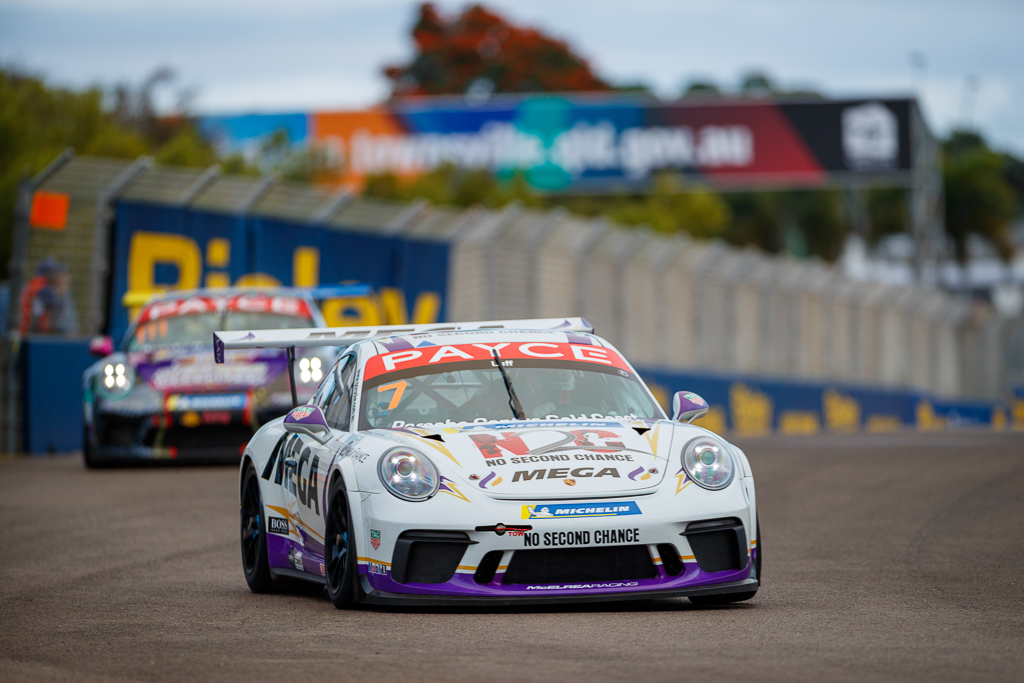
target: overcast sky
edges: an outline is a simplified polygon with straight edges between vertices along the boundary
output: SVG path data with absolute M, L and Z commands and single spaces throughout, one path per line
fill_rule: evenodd
M 833 96 L 921 94 L 927 119 L 938 134 L 971 122 L 997 147 L 1024 154 L 1024 0 L 850 0 L 840 3 L 817 0 L 631 0 L 619 2 L 592 0 L 494 0 L 485 3 L 517 23 L 529 23 L 566 40 L 591 61 L 598 74 L 613 81 L 644 81 L 666 96 L 676 95 L 683 84 L 700 77 L 733 88 L 745 71 L 763 69 L 784 86 L 811 86 Z M 412 50 L 408 34 L 417 3 L 387 0 L 0 0 L 0 61 L 40 72 L 53 82 L 77 86 L 140 80 L 158 66 L 174 67 L 178 86 L 196 88 L 196 113 L 276 112 L 360 107 L 378 102 L 387 94 L 381 65 L 407 58 Z M 440 2 L 441 9 L 452 12 L 466 3 Z M 923 68 L 913 66 L 912 53 L 922 55 Z

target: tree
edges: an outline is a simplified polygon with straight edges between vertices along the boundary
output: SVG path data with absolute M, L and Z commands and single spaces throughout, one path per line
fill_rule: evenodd
M 722 97 L 723 93 L 716 83 L 710 80 L 703 80 L 699 79 L 692 81 L 683 88 L 682 98 L 699 98 Z
M 607 90 L 609 86 L 593 73 L 586 60 L 572 51 L 565 42 L 551 37 L 534 28 L 512 24 L 498 14 L 479 5 L 472 5 L 453 17 L 443 17 L 431 2 L 419 6 L 418 16 L 411 33 L 416 52 L 409 63 L 387 66 L 383 72 L 391 84 L 392 95 L 488 94 L 492 92 L 583 91 Z
M 193 165 L 208 165 L 216 159 L 213 150 L 197 133 L 189 117 L 182 112 L 172 117 L 159 117 L 152 105 L 153 89 L 168 82 L 170 71 L 158 70 L 137 88 L 123 84 L 113 87 L 112 107 L 104 107 L 105 91 L 97 86 L 78 91 L 48 86 L 42 77 L 14 68 L 0 68 L 0 280 L 7 277 L 17 187 L 20 179 L 33 176 L 66 148 L 73 147 L 77 153 L 122 158 L 135 158 L 144 154 L 153 154 L 160 162 Z
M 365 196 L 405 201 L 424 199 L 436 205 L 472 206 L 479 205 L 489 208 L 499 208 L 514 200 L 525 206 L 539 206 L 542 202 L 529 186 L 520 172 L 505 180 L 499 180 L 487 169 L 466 169 L 450 164 L 445 164 L 408 181 L 404 182 L 391 172 L 368 176 L 363 192 Z
M 960 263 L 965 263 L 968 258 L 967 243 L 972 234 L 980 237 L 993 246 L 1001 258 L 1008 262 L 1013 255 L 1013 247 L 1009 232 L 1009 224 L 1018 206 L 1019 199 L 1007 177 L 1007 161 L 1005 156 L 992 151 L 979 133 L 968 131 L 954 131 L 943 145 L 944 181 L 947 234 L 953 242 L 955 256 Z M 1014 172 L 1016 168 L 1011 165 L 1009 171 Z
M 605 214 L 621 223 L 629 225 L 647 224 L 660 233 L 670 234 L 684 232 L 698 238 L 714 238 L 722 235 L 732 218 L 731 211 L 720 195 L 702 188 L 683 188 L 679 175 L 672 173 L 662 173 L 655 177 L 652 194 L 635 198 L 615 201 L 605 210 Z

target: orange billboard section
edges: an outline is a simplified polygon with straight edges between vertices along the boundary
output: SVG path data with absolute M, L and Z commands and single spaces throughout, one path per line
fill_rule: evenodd
M 60 231 L 66 229 L 70 199 L 68 194 L 40 191 L 36 191 L 33 195 L 30 213 L 30 225 L 35 228 L 54 230 Z
M 381 140 L 393 137 L 396 141 L 407 135 L 397 117 L 385 107 L 375 107 L 368 110 L 312 113 L 309 117 L 309 136 L 329 149 L 335 158 L 342 160 L 343 170 L 341 184 L 350 189 L 357 190 L 361 189 L 367 174 L 366 146 L 363 142 L 368 139 Z M 398 164 L 397 176 L 405 178 L 415 177 L 419 172 L 412 169 L 404 169 Z M 375 149 L 382 148 L 378 144 Z

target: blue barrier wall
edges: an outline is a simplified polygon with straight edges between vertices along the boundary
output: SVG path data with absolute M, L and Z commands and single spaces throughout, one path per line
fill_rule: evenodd
M 21 343 L 23 450 L 33 454 L 79 450 L 82 443 L 83 371 L 97 359 L 89 353 L 87 340 L 74 340 L 40 337 L 30 337 Z
M 161 288 L 186 289 L 234 285 L 315 286 L 357 281 L 373 288 L 368 296 L 333 300 L 322 305 L 328 324 L 338 326 L 444 321 L 449 252 L 449 244 L 254 216 L 235 215 L 138 202 L 119 201 L 116 214 L 109 307 L 109 333 L 118 341 L 127 329 L 132 312 L 122 303 L 126 291 L 150 291 Z
M 670 408 L 672 395 L 677 391 L 692 391 L 702 396 L 709 404 L 709 414 L 695 423 L 717 432 L 728 432 L 743 436 L 777 433 L 788 434 L 811 434 L 823 431 L 842 432 L 889 432 L 908 428 L 929 430 L 951 427 L 990 426 L 1001 428 L 1009 424 L 1007 407 L 998 402 L 939 399 L 917 392 L 883 390 L 842 384 L 800 382 L 694 372 L 674 372 L 648 368 L 636 368 L 666 409 Z

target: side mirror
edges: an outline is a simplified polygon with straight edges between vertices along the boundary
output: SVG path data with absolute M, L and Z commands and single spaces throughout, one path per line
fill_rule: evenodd
M 88 346 L 89 352 L 93 355 L 103 357 L 110 355 L 114 352 L 114 347 L 112 339 L 110 336 L 98 336 L 91 339 Z
M 312 438 L 322 445 L 331 439 L 331 431 L 320 408 L 314 405 L 304 405 L 291 409 L 285 416 L 283 426 L 287 432 L 308 436 Z
M 672 410 L 673 419 L 677 421 L 689 423 L 705 415 L 709 409 L 708 405 L 704 399 L 698 395 L 694 393 L 686 391 L 675 392 L 673 397 Z

